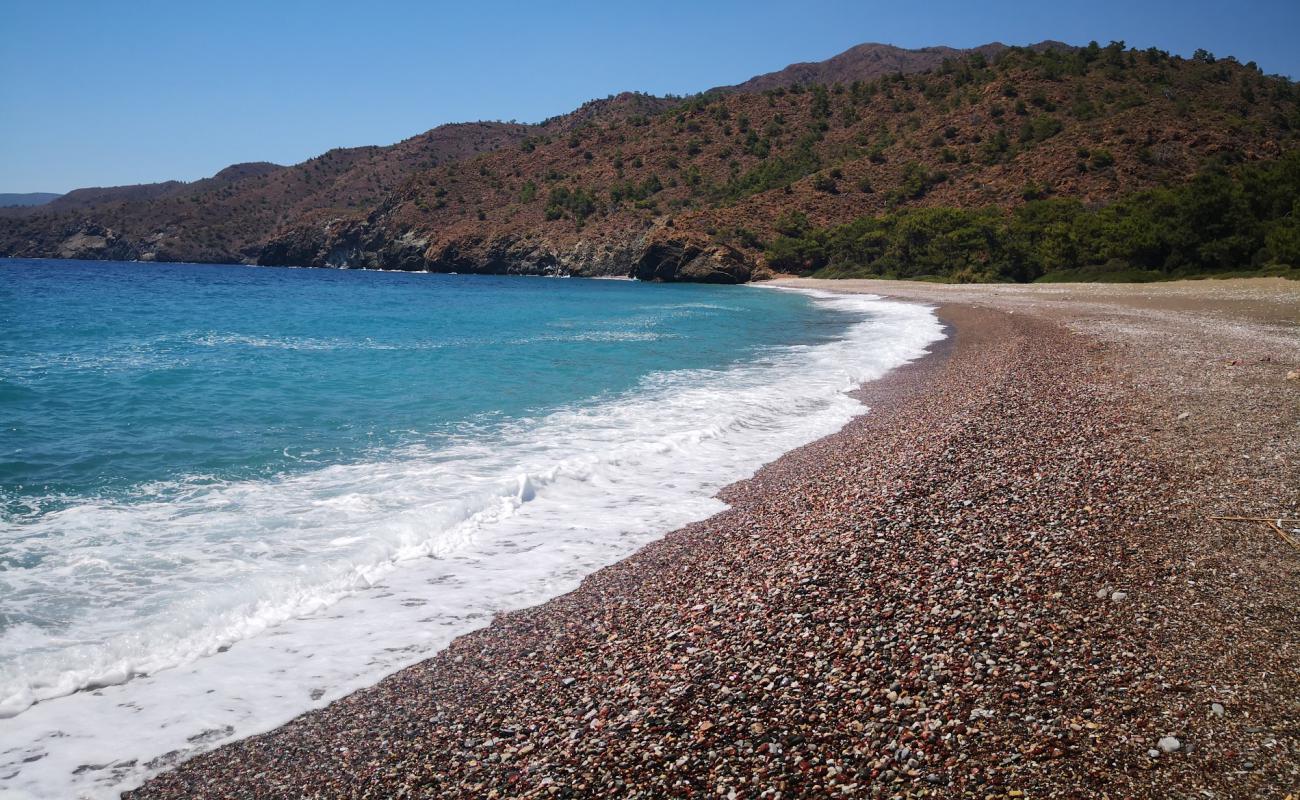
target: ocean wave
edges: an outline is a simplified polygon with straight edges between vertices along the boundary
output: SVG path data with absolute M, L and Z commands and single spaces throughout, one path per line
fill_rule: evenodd
M 0 715 L 9 716 L 0 735 L 0 772 L 20 771 L 33 787 L 69 780 L 55 773 L 91 758 L 142 765 L 161 752 L 195 750 L 193 717 L 248 735 L 431 653 L 459 633 L 482 624 L 496 611 L 533 604 L 571 588 L 588 572 L 623 557 L 667 531 L 721 510 L 715 492 L 784 452 L 834 431 L 865 409 L 848 392 L 923 353 L 942 333 L 930 309 L 862 296 L 815 294 L 818 304 L 861 316 L 840 339 L 826 344 L 780 347 L 735 368 L 657 372 L 623 395 L 456 438 L 437 450 L 415 445 L 381 459 L 255 481 L 187 480 L 160 483 L 133 501 L 102 500 L 63 507 L 27 521 L 6 557 L 21 559 L 39 550 L 47 568 L 0 573 L 0 590 L 14 619 L 37 613 L 53 595 L 101 609 L 92 617 L 54 626 L 10 625 L 0 634 Z M 80 741 L 52 746 L 49 734 L 69 712 L 94 721 Z M 254 676 L 236 694 L 209 691 L 227 675 Z M 132 765 L 106 785 L 116 792 L 148 770 Z M 114 732 L 128 723 L 140 738 L 126 749 Z M 122 684 L 108 701 L 78 690 Z M 214 346 L 273 346 L 240 341 L 218 341 Z M 321 691 L 307 695 L 303 674 Z M 583 331 L 558 336 L 604 335 Z

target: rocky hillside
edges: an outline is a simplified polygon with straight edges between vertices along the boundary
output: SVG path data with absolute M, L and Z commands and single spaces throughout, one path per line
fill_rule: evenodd
M 441 128 L 390 147 L 335 151 L 291 168 L 260 165 L 192 184 L 162 185 L 149 197 L 75 193 L 47 208 L 0 215 L 0 253 L 12 255 L 222 261 L 470 272 L 632 274 L 646 279 L 737 281 L 768 272 L 767 250 L 793 211 L 808 225 L 823 227 L 913 207 L 1016 207 L 1039 197 L 1074 198 L 1094 207 L 1154 186 L 1185 183 L 1207 164 L 1273 159 L 1297 144 L 1300 90 L 1289 80 L 1264 76 L 1252 65 L 1199 53 L 1193 60 L 1113 45 L 1073 48 L 1047 43 L 1027 49 L 992 45 L 966 52 L 862 46 L 819 65 L 802 65 L 683 101 L 621 94 L 535 126 L 482 123 Z
M 75 190 L 43 207 L 0 210 L 0 253 L 25 256 L 209 262 L 255 262 L 262 247 L 281 227 L 319 218 L 347 217 L 373 208 L 415 173 L 523 141 L 536 127 L 511 123 L 485 122 L 442 126 L 390 146 L 337 149 L 289 168 L 264 162 L 232 165 L 209 178 L 189 183 L 174 181 L 153 184 Z
M 989 60 L 1009 48 L 1005 45 L 997 42 L 970 49 L 959 49 L 941 46 L 912 49 L 905 49 L 879 43 L 863 43 L 824 61 L 792 64 L 781 70 L 756 76 L 740 84 L 718 89 L 725 91 L 758 92 L 801 85 L 847 83 L 857 80 L 869 80 L 898 73 L 909 74 L 940 69 L 945 60 L 951 61 L 978 54 Z M 1062 43 L 1049 41 L 1029 47 L 1038 51 L 1050 49 L 1069 50 L 1069 46 Z

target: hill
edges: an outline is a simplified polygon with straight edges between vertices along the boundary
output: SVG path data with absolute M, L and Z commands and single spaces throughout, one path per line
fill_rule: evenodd
M 994 44 L 968 51 L 861 46 L 819 64 L 801 65 L 685 100 L 621 94 L 536 125 L 477 123 L 439 128 L 391 147 L 338 150 L 291 168 L 268 165 L 222 180 L 119 190 L 122 195 L 80 194 L 38 212 L 0 214 L 0 254 L 123 257 L 471 272 L 631 274 L 647 279 L 733 281 L 760 277 L 771 270 L 862 269 L 871 248 L 837 248 L 838 263 L 805 242 L 842 226 L 919 209 L 988 209 L 1003 216 L 1045 202 L 1072 201 L 1085 210 L 1108 206 L 1159 187 L 1183 186 L 1207 171 L 1278 159 L 1295 146 L 1300 124 L 1295 83 L 1204 52 L 1191 59 L 1113 45 L 1071 48 L 1050 42 L 1023 49 Z M 1254 245 L 1229 248 L 1233 258 L 1278 258 L 1261 243 L 1274 234 L 1266 224 L 1255 231 Z M 966 265 L 968 278 L 1016 277 L 980 263 Z M 962 251 L 958 226 L 926 233 Z M 1285 217 L 1276 204 L 1249 213 Z
M 0 207 L 24 207 L 44 205 L 61 196 L 57 193 L 33 192 L 31 193 L 0 193 Z
M 266 240 L 284 225 L 348 215 L 373 208 L 414 173 L 522 141 L 535 126 L 510 123 L 486 122 L 445 125 L 390 146 L 335 149 L 290 168 L 263 162 L 233 165 L 208 178 L 188 183 L 176 181 L 142 185 L 75 190 L 42 208 L 0 210 L 0 254 L 43 257 L 129 259 L 226 263 L 255 261 Z
M 941 68 L 945 60 L 951 61 L 978 54 L 987 59 L 992 59 L 1009 48 L 1005 44 L 995 42 L 971 49 L 959 49 L 942 46 L 908 49 L 877 43 L 862 43 L 824 61 L 792 64 L 781 70 L 757 76 L 735 86 L 719 87 L 716 91 L 758 92 L 801 85 L 849 83 L 855 80 L 869 80 L 899 73 L 908 74 L 929 71 Z M 1037 51 L 1054 49 L 1065 51 L 1072 49 L 1065 43 L 1046 41 L 1028 48 Z

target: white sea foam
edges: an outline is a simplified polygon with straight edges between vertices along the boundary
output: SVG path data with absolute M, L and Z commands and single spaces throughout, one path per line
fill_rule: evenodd
M 465 438 L 439 451 L 411 450 L 378 462 L 330 467 L 269 481 L 217 482 L 207 479 L 156 487 L 136 502 L 105 502 L 65 507 L 24 526 L 14 555 L 42 555 L 50 569 L 13 571 L 5 578 L 5 612 L 22 620 L 27 599 L 67 586 L 100 609 L 55 635 L 35 624 L 14 624 L 0 638 L 0 793 L 41 797 L 113 796 L 162 768 L 228 740 L 271 728 L 445 647 L 455 636 L 483 625 L 497 612 L 531 605 L 574 588 L 582 577 L 675 528 L 725 508 L 714 493 L 784 452 L 834 431 L 865 409 L 846 392 L 923 353 L 942 333 L 930 309 L 867 297 L 817 294 L 820 303 L 869 315 L 834 343 L 776 349 L 760 361 L 723 371 L 694 370 L 655 374 L 626 396 L 524 422 L 486 438 Z

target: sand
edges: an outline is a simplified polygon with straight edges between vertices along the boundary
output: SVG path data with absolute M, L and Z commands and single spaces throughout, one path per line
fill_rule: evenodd
M 548 604 L 503 616 L 432 658 L 267 734 L 226 745 L 153 779 L 130 797 L 896 797 L 1283 797 L 1300 786 L 1300 551 L 1262 523 L 1213 521 L 1212 516 L 1300 517 L 1300 380 L 1300 284 L 1251 280 L 1132 286 L 956 286 L 852 281 L 799 284 L 938 304 L 951 335 L 933 354 L 860 390 L 871 411 L 840 432 L 787 455 L 722 494 L 732 509 L 670 534 Z

